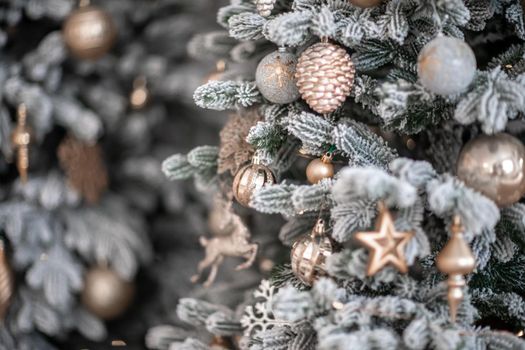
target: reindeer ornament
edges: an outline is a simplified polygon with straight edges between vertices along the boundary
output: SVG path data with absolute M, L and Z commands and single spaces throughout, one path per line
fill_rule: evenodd
M 222 230 L 227 227 L 232 229 L 229 235 L 220 236 L 209 239 L 202 236 L 200 238 L 200 243 L 205 249 L 205 258 L 199 262 L 196 275 L 192 276 L 191 280 L 194 284 L 199 280 L 204 270 L 209 267 L 210 271 L 207 279 L 202 286 L 209 287 L 215 280 L 219 267 L 223 261 L 224 257 L 242 257 L 246 259 L 245 261 L 236 267 L 236 270 L 248 269 L 254 262 L 258 251 L 258 244 L 249 242 L 251 235 L 248 229 L 239 216 L 233 212 L 231 201 L 222 201 L 222 203 L 218 203 L 218 209 L 223 212 L 223 220 L 219 223 L 222 227 L 218 230 Z

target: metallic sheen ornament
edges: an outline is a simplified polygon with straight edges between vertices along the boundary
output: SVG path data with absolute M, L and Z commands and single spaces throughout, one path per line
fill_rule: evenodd
M 282 48 L 277 51 L 271 53 L 263 58 L 258 65 L 256 72 L 256 85 L 263 96 L 272 103 L 281 104 L 291 103 L 299 98 L 300 94 L 296 84 L 295 73 L 296 69 L 297 59 L 295 55 Z
M 343 47 L 328 43 L 322 42 L 313 45 L 305 50 L 299 58 L 296 70 L 297 85 L 302 97 L 313 110 L 321 114 L 327 114 L 332 112 L 342 105 L 351 91 L 354 81 L 355 69 L 350 57 Z
M 116 28 L 109 14 L 103 10 L 97 7 L 88 5 L 89 1 L 81 1 L 81 7 L 70 14 L 65 23 L 63 29 L 63 34 L 64 40 L 73 55 L 82 59 L 95 59 L 99 58 L 108 52 L 113 45 L 116 38 Z
M 255 0 L 256 7 L 258 12 L 260 16 L 266 17 L 270 16 L 272 10 L 273 10 L 276 0 Z
M 353 5 L 362 8 L 369 8 L 378 6 L 381 4 L 382 0 L 349 0 Z
M 219 236 L 208 239 L 204 237 L 200 237 L 200 244 L 204 247 L 206 252 L 203 260 L 199 262 L 196 275 L 192 276 L 191 280 L 194 284 L 199 280 L 204 270 L 210 268 L 210 272 L 203 286 L 208 287 L 213 283 L 216 277 L 219 267 L 222 263 L 225 257 L 240 257 L 246 260 L 237 266 L 236 270 L 248 269 L 254 263 L 258 250 L 258 244 L 250 242 L 251 233 L 238 215 L 234 213 L 231 207 L 230 201 L 225 209 L 229 212 L 225 213 L 227 216 L 232 228 L 231 234 L 227 235 Z
M 17 124 L 11 135 L 11 139 L 13 147 L 17 152 L 17 157 L 16 164 L 20 177 L 22 183 L 26 183 L 28 178 L 29 158 L 29 145 L 31 141 L 31 134 L 30 130 L 27 125 L 27 112 L 26 108 L 24 104 L 19 104 L 17 112 Z
M 367 269 L 367 275 L 372 276 L 389 264 L 395 266 L 401 273 L 408 273 L 408 268 L 405 257 L 405 247 L 413 236 L 413 232 L 398 232 L 394 225 L 394 221 L 389 211 L 381 201 L 379 204 L 379 215 L 376 221 L 376 231 L 372 232 L 359 232 L 355 234 L 356 241 L 368 248 L 370 252 L 369 261 Z
M 450 37 L 439 36 L 425 45 L 419 54 L 418 61 L 418 75 L 422 85 L 429 90 L 439 95 L 448 95 L 461 93 L 467 88 L 474 78 L 476 70 L 476 58 L 471 48 L 463 41 L 459 39 Z
M 5 249 L 5 245 L 3 241 L 0 240 L 0 323 L 2 323 L 5 318 L 5 316 L 10 305 L 14 290 L 14 279 L 13 272 L 9 263 Z
M 294 273 L 301 281 L 307 285 L 311 285 L 321 276 L 326 274 L 326 259 L 334 253 L 334 247 L 331 241 L 325 232 L 325 225 L 324 220 L 319 219 L 310 234 L 301 238 L 294 243 L 291 252 L 291 266 Z
M 129 97 L 130 104 L 132 108 L 136 110 L 141 109 L 146 106 L 149 100 L 150 95 L 148 87 L 146 78 L 144 76 L 140 76 L 135 78 L 133 82 L 133 89 Z
M 457 165 L 457 176 L 468 186 L 482 193 L 494 201 L 498 206 L 502 207 L 510 205 L 518 201 L 525 193 L 525 146 L 516 138 L 507 134 L 501 133 L 493 135 L 481 135 L 467 143 L 460 154 Z
M 84 287 L 81 297 L 83 305 L 92 313 L 100 318 L 107 320 L 115 319 L 123 313 L 128 307 L 132 301 L 134 296 L 135 288 L 133 283 L 126 281 L 121 278 L 113 271 L 104 267 L 96 267 L 89 270 L 85 276 Z
M 443 273 L 449 275 L 447 282 L 448 286 L 448 293 L 447 297 L 448 301 L 451 320 L 455 322 L 458 308 L 463 298 L 463 288 L 466 284 L 465 279 L 463 275 L 471 273 L 474 269 L 476 264 L 474 256 L 469 246 L 465 241 L 463 233 L 464 230 L 461 224 L 458 216 L 455 216 L 451 229 L 452 235 L 450 239 L 436 258 L 437 267 Z
M 241 168 L 236 174 L 233 181 L 232 191 L 235 198 L 241 205 L 248 207 L 253 193 L 258 190 L 268 185 L 274 184 L 276 181 L 274 174 L 267 166 L 260 164 L 259 156 L 255 155 L 253 156 L 252 163 Z
M 328 153 L 321 158 L 315 159 L 311 161 L 308 165 L 306 169 L 306 174 L 308 182 L 312 184 L 316 184 L 323 179 L 328 178 L 333 178 L 335 171 L 334 166 L 331 161 L 332 159 L 332 154 Z

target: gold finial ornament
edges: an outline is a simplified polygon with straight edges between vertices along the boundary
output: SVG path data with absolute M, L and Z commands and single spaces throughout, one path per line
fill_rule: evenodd
M 17 111 L 17 124 L 11 135 L 13 147 L 16 150 L 17 154 L 16 164 L 22 183 L 26 183 L 28 178 L 29 158 L 29 145 L 31 141 L 31 135 L 29 127 L 27 125 L 27 110 L 25 104 L 19 104 Z
M 143 108 L 148 102 L 150 95 L 150 93 L 147 85 L 147 81 L 145 76 L 141 75 L 134 79 L 133 84 L 133 89 L 131 93 L 129 98 L 131 107 L 136 110 Z
M 447 286 L 448 284 L 448 293 L 447 297 L 448 301 L 451 320 L 455 323 L 458 308 L 464 297 L 463 289 L 467 283 L 463 275 L 471 273 L 474 269 L 476 264 L 474 256 L 469 246 L 464 239 L 464 229 L 460 221 L 459 216 L 455 215 L 451 228 L 452 236 L 436 258 L 437 267 L 443 273 L 448 275 Z
M 294 243 L 291 252 L 291 266 L 293 271 L 297 278 L 307 285 L 311 285 L 321 276 L 326 274 L 326 259 L 334 253 L 334 247 L 332 242 L 326 233 L 325 223 L 323 219 L 318 219 L 313 229 L 309 235 L 305 235 Z
M 233 181 L 232 191 L 235 198 L 241 205 L 248 207 L 253 193 L 268 185 L 273 185 L 276 181 L 274 174 L 267 166 L 261 164 L 259 157 L 256 152 L 252 159 L 252 163 L 241 168 L 236 174 Z
M 370 253 L 367 271 L 367 276 L 372 276 L 383 268 L 388 265 L 394 265 L 401 273 L 408 273 L 408 268 L 405 256 L 405 247 L 413 236 L 413 232 L 398 232 L 394 225 L 394 221 L 390 212 L 383 202 L 379 202 L 379 215 L 376 221 L 376 231 L 370 232 L 359 232 L 355 234 L 355 239 L 362 245 L 368 248 Z
M 309 183 L 313 184 L 317 183 L 323 179 L 328 178 L 332 178 L 335 172 L 333 162 L 332 164 L 333 155 L 330 151 L 320 158 L 315 159 L 311 161 L 308 165 L 306 169 L 306 176 Z

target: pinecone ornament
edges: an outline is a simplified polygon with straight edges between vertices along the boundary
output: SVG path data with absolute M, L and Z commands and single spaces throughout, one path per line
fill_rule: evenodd
M 259 14 L 264 17 L 268 17 L 273 9 L 275 4 L 276 0 L 255 0 L 256 7 Z
M 304 51 L 299 58 L 296 70 L 297 85 L 302 97 L 313 110 L 321 114 L 327 114 L 336 110 L 345 100 L 350 93 L 352 88 L 355 74 L 355 69 L 350 57 L 346 51 L 339 46 L 328 43 L 321 42 L 313 45 Z

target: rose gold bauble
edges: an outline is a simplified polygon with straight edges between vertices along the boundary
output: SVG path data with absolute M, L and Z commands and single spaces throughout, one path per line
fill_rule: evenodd
M 135 287 L 133 283 L 126 281 L 121 278 L 112 270 L 102 267 L 95 267 L 88 271 L 85 277 L 84 288 L 82 292 L 82 303 L 90 312 L 99 317 L 106 320 L 111 320 L 121 315 L 128 307 L 133 299 Z
M 310 285 L 321 276 L 326 274 L 326 259 L 333 254 L 334 250 L 333 244 L 329 238 L 325 233 L 324 221 L 320 218 L 311 233 L 301 238 L 294 243 L 291 252 L 291 266 L 295 276 L 307 285 Z
M 495 135 L 482 135 L 467 143 L 463 149 L 459 157 L 457 167 L 457 176 L 468 186 L 482 193 L 494 201 L 498 206 L 502 207 L 510 205 L 518 201 L 525 193 L 525 146 L 516 138 L 507 134 L 500 133 Z
M 252 163 L 241 168 L 236 174 L 233 181 L 232 191 L 235 198 L 241 205 L 248 207 L 253 193 L 265 186 L 274 184 L 276 180 L 272 171 L 266 166 L 259 163 L 257 157 L 255 157 Z
M 362 8 L 369 8 L 378 6 L 381 4 L 382 0 L 349 0 L 353 5 Z
M 328 178 L 332 178 L 335 172 L 334 167 L 329 157 L 325 156 L 321 158 L 312 160 L 308 165 L 306 169 L 306 176 L 308 181 L 312 184 L 316 184 L 323 179 Z
M 63 34 L 64 40 L 73 55 L 82 59 L 96 59 L 102 56 L 108 52 L 114 43 L 116 36 L 116 28 L 109 14 L 100 8 L 93 6 L 82 6 L 70 14 L 65 23 L 63 29 Z
M 304 51 L 299 58 L 296 68 L 296 72 L 297 86 L 302 97 L 313 110 L 321 114 L 327 114 L 336 110 L 346 99 L 349 95 L 353 86 L 355 71 L 354 66 L 349 55 L 346 50 L 339 46 L 325 42 L 321 42 L 311 46 Z

